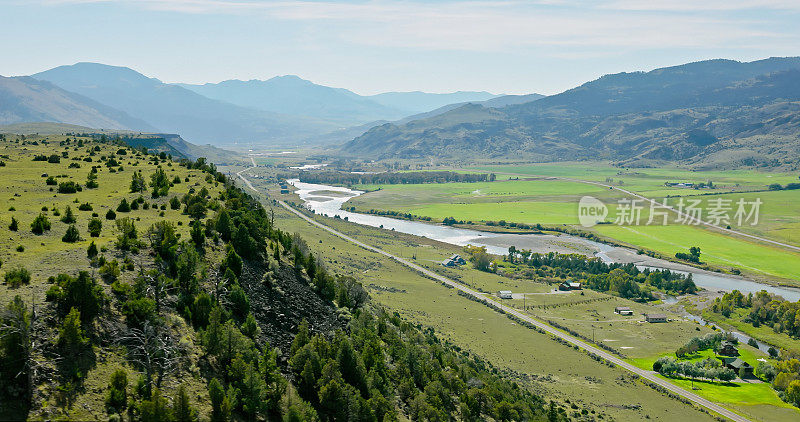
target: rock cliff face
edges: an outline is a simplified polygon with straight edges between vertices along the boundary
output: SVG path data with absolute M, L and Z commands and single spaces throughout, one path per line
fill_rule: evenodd
M 337 330 L 345 328 L 347 320 L 339 317 L 333 304 L 322 299 L 312 288 L 307 276 L 298 272 L 291 266 L 281 265 L 267 283 L 263 275 L 268 272 L 261 262 L 245 262 L 240 283 L 250 299 L 250 307 L 262 330 L 262 339 L 267 341 L 271 346 L 279 348 L 283 353 L 288 353 L 300 322 L 304 319 L 308 321 L 311 332 L 318 333 L 332 334 Z

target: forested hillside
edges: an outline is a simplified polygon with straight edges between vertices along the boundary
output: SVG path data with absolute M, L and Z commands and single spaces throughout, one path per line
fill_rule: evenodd
M 527 391 L 525 382 L 440 339 L 431 331 L 415 326 L 373 304 L 365 290 L 354 279 L 331 274 L 309 250 L 305 240 L 275 227 L 271 213 L 203 159 L 195 161 L 174 159 L 163 152 L 155 154 L 107 139 L 87 137 L 1 135 L 0 140 L 0 175 L 8 182 L 1 188 L 9 206 L 0 213 L 4 240 L 0 245 L 4 283 L 0 288 L 0 419 L 95 419 L 165 421 L 214 420 L 496 420 L 567 420 L 564 408 Z

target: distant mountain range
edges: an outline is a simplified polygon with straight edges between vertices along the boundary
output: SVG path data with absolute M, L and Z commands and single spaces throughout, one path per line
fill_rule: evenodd
M 609 75 L 559 94 L 526 102 L 492 107 L 488 104 L 467 104 L 433 116 L 399 123 L 376 126 L 363 135 L 344 145 L 343 152 L 365 158 L 405 157 L 410 158 L 435 157 L 454 159 L 459 158 L 551 160 L 602 158 L 616 160 L 622 163 L 644 165 L 661 161 L 679 161 L 704 166 L 773 165 L 799 166 L 800 156 L 800 58 L 770 58 L 748 63 L 727 60 L 711 60 L 649 71 Z
M 311 117 L 339 123 L 344 126 L 356 126 L 375 121 L 397 120 L 410 115 L 430 111 L 449 104 L 471 101 L 482 101 L 499 97 L 486 92 L 459 92 L 443 94 L 435 94 L 420 92 L 392 92 L 368 96 L 362 96 L 346 89 L 322 86 L 292 75 L 273 77 L 268 80 L 230 80 L 214 84 L 195 85 L 185 84 L 179 85 L 204 96 L 237 105 L 266 111 Z
M 227 81 L 217 84 L 193 85 L 164 83 L 154 78 L 149 78 L 129 68 L 92 63 L 80 63 L 73 65 L 57 67 L 28 77 L 0 78 L 0 124 L 41 121 L 73 124 L 101 128 L 178 133 L 193 142 L 226 145 L 235 143 L 255 145 L 292 145 L 347 141 L 369 129 L 371 122 L 382 122 L 400 119 L 408 115 L 442 106 L 451 100 L 484 100 L 496 96 L 482 92 L 477 93 L 461 92 L 451 94 L 389 93 L 384 96 L 361 96 L 347 90 L 318 85 L 295 76 L 282 76 L 263 81 Z
M 126 129 L 155 130 L 155 128 L 144 121 L 133 117 L 124 112 L 105 105 L 86 97 L 60 88 L 54 84 L 29 77 L 14 77 L 10 78 L 0 76 L 0 124 L 7 124 L 25 122 L 67 122 L 78 125 L 102 127 L 112 129 Z

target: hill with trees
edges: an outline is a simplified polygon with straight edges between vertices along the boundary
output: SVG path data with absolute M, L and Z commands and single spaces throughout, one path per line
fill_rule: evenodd
M 365 289 L 355 279 L 330 273 L 301 237 L 286 232 L 274 224 L 272 214 L 204 159 L 172 159 L 165 153 L 151 153 L 104 136 L 3 135 L 0 140 L 4 153 L 0 167 L 8 208 L 0 212 L 5 240 L 0 246 L 4 284 L 0 291 L 0 419 L 136 420 L 181 421 L 204 420 L 374 421 L 409 420 L 568 420 L 566 407 L 529 391 L 525 380 L 501 370 L 372 303 Z M 572 403 L 570 412 L 581 410 Z

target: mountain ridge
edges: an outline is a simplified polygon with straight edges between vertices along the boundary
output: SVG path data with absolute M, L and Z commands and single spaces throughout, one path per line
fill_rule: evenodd
M 529 102 L 492 109 L 475 104 L 462 106 L 433 117 L 404 123 L 379 126 L 345 144 L 341 150 L 347 154 L 362 153 L 368 158 L 404 157 L 409 158 L 437 157 L 447 159 L 477 158 L 496 159 L 512 156 L 533 160 L 584 159 L 598 158 L 645 164 L 661 160 L 680 160 L 706 165 L 724 165 L 727 152 L 736 157 L 731 165 L 741 162 L 797 166 L 799 128 L 794 126 L 794 104 L 800 100 L 800 57 L 768 59 L 745 63 L 726 60 L 712 60 L 650 71 L 607 75 L 562 93 Z M 718 141 L 703 145 L 692 142 L 692 131 L 703 131 Z M 753 138 L 771 136 L 770 142 Z
M 103 127 L 112 129 L 147 130 L 155 130 L 153 126 L 120 110 L 108 106 L 81 95 L 63 89 L 47 81 L 41 81 L 27 76 L 17 77 L 8 77 L 0 76 L 0 103 L 3 107 L 0 111 L 0 124 L 9 124 L 36 121 L 55 121 L 85 126 Z

